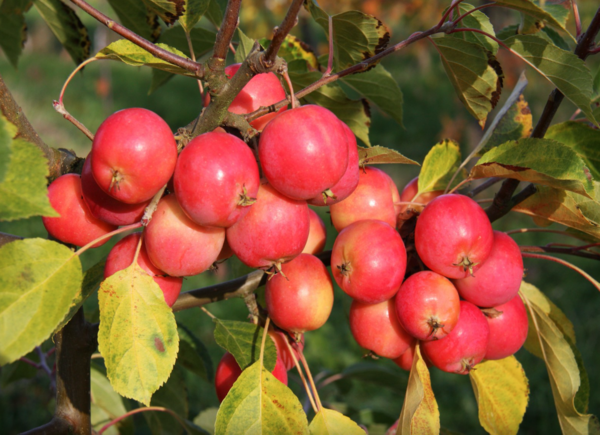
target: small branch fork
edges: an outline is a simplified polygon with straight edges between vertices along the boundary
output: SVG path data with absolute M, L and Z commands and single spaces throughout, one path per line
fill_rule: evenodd
M 293 1 L 281 25 L 275 30 L 271 43 L 264 54 L 263 61 L 266 67 L 271 66 L 274 64 L 278 52 L 283 42 L 297 22 L 297 17 L 304 0 L 293 0 Z

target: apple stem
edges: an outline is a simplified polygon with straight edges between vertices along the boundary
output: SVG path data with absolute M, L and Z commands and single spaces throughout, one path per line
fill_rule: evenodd
M 282 73 L 282 74 L 286 81 L 291 97 L 291 106 L 293 110 L 296 106 L 296 98 L 294 94 L 294 91 L 291 80 L 290 78 L 286 66 L 286 68 Z
M 473 179 L 467 178 L 466 179 L 462 181 L 449 191 L 448 192 L 449 184 L 446 189 L 446 193 L 451 194 L 452 194 L 458 190 L 461 186 L 472 181 L 473 181 Z
M 196 58 L 190 34 L 191 33 L 186 30 L 184 31 L 188 45 L 188 47 L 190 52 L 190 56 L 193 62 L 196 62 Z M 201 99 L 202 99 L 204 91 L 202 83 L 202 81 L 199 77 L 198 82 L 200 94 Z
M 98 435 L 102 435 L 107 429 L 128 417 L 142 412 L 153 411 L 165 412 L 170 414 L 181 424 L 183 428 L 187 428 L 185 424 L 182 420 L 180 416 L 173 411 L 169 409 L 163 407 L 153 406 L 143 407 L 134 409 L 118 417 L 104 425 L 97 433 Z
M 315 413 L 318 413 L 318 409 L 316 405 L 309 386 L 304 375 L 300 365 L 296 357 L 296 353 L 286 338 L 285 342 L 289 352 L 293 360 L 304 387 L 308 398 Z
M 333 47 L 333 24 L 332 17 L 330 14 L 328 17 L 329 35 L 328 33 L 329 39 L 328 37 L 329 49 L 328 64 L 327 69 L 324 74 L 323 76 L 326 77 L 330 75 L 333 69 L 333 56 L 334 52 Z
M 133 229 L 139 228 L 143 225 L 140 223 L 135 223 L 130 225 L 124 226 L 102 236 L 92 241 L 79 249 L 74 255 L 78 256 L 90 248 L 97 243 L 105 239 L 109 238 L 113 236 Z
M 302 351 L 300 349 L 298 352 L 299 356 L 300 354 L 300 359 L 305 370 L 310 384 L 314 395 L 314 398 L 316 402 L 317 409 L 319 412 L 322 408 L 322 406 L 318 392 L 308 365 Z
M 153 198 L 150 203 L 146 208 L 143 216 L 141 222 L 144 227 L 149 224 L 155 211 L 156 211 L 158 204 L 163 195 L 167 185 L 165 184 L 157 193 Z
M 144 233 L 142 232 L 141 234 L 137 245 L 135 254 L 133 260 L 131 264 L 133 265 L 137 264 L 138 257 L 140 252 L 143 240 Z
M 215 318 L 216 320 L 216 316 L 215 316 L 209 311 L 204 307 L 200 307 L 201 310 L 207 314 L 210 318 L 214 320 Z
M 54 109 L 59 113 L 66 119 L 74 125 L 81 131 L 85 134 L 86 137 L 93 141 L 94 139 L 94 134 L 86 127 L 79 121 L 69 113 L 66 109 L 63 104 L 55 100 L 53 104 Z
M 260 355 L 259 362 L 260 360 L 260 365 L 263 366 L 264 355 L 264 351 L 266 340 L 266 338 L 268 334 L 268 330 L 270 322 L 270 318 L 268 317 L 267 316 L 264 328 L 263 333 L 260 351 Z

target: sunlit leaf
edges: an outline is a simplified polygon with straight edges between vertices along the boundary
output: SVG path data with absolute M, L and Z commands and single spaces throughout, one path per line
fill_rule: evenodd
M 508 141 L 529 137 L 532 131 L 532 118 L 531 111 L 526 100 L 521 94 L 516 103 L 512 105 L 504 117 L 500 121 L 482 150 L 479 152 L 481 154 L 491 149 Z M 549 138 L 547 134 L 545 137 Z
M 278 380 L 257 361 L 245 370 L 241 374 L 221 404 L 217 416 L 215 427 L 215 434 L 222 435 L 264 434 L 293 435 L 309 434 L 306 415 L 298 399 L 289 388 Z
M 592 121 L 594 120 L 591 108 L 592 84 L 592 76 L 588 67 L 581 59 L 571 52 L 560 49 L 544 38 L 534 35 L 517 35 L 504 40 L 507 46 L 541 74 L 549 80 Z
M 74 10 L 60 0 L 33 0 L 35 7 L 76 64 L 79 64 L 89 57 L 91 44 L 87 29 L 78 17 Z
M 490 434 L 517 434 L 528 404 L 529 394 L 529 387 L 528 380 L 521 365 L 513 355 L 504 359 L 484 361 L 476 366 L 476 370 L 472 370 L 469 375 L 477 401 L 479 410 L 479 419 L 483 428 Z
M 215 339 L 218 345 L 232 354 L 235 358 L 239 366 L 243 369 L 250 366 L 259 359 L 263 328 L 257 325 L 247 322 L 213 319 L 216 325 L 214 333 Z M 264 365 L 267 370 L 271 371 L 274 369 L 277 357 L 277 352 L 273 340 L 266 340 L 265 344 L 264 359 Z
M 236 49 L 236 52 L 234 56 L 234 61 L 237 63 L 242 63 L 250 52 L 254 44 L 254 40 L 245 35 L 239 27 L 237 29 L 237 34 L 239 39 L 239 43 Z
M 319 62 L 311 47 L 293 35 L 287 35 L 278 52 L 277 55 L 288 62 L 296 60 L 303 60 L 307 62 L 308 68 L 312 71 L 319 69 Z M 262 47 L 266 48 L 270 45 L 271 41 L 267 39 L 261 39 L 260 42 Z
M 419 175 L 417 196 L 423 193 L 438 190 L 445 190 L 452 177 L 457 170 L 461 162 L 461 155 L 459 145 L 450 139 L 447 139 L 433 146 L 425 158 Z
M 497 0 L 495 4 L 513 9 L 543 21 L 548 24 L 566 32 L 566 19 L 568 15 L 568 9 L 565 13 L 559 10 L 556 6 L 565 10 L 565 6 L 560 5 L 560 3 L 566 4 L 571 2 L 557 1 L 545 1 L 544 4 L 550 7 L 540 7 L 538 2 L 536 2 L 529 0 Z M 554 3 L 558 3 L 559 5 L 553 4 Z
M 17 69 L 18 60 L 27 37 L 27 27 L 25 22 L 24 15 L 31 5 L 31 0 L 5 0 L 0 3 L 0 46 L 11 63 Z
M 495 36 L 494 28 L 486 14 L 480 11 L 475 11 L 463 18 L 459 23 L 458 28 L 471 28 L 483 31 L 493 36 Z M 475 43 L 480 45 L 493 54 L 496 55 L 499 48 L 498 43 L 492 39 L 482 34 L 474 32 L 456 32 L 451 36 Z M 463 2 L 458 5 L 455 13 L 462 15 L 474 9 L 473 5 Z
M 368 148 L 358 147 L 359 159 L 361 165 L 376 164 L 407 164 L 418 165 L 418 163 L 404 156 L 397 151 L 378 145 Z
M 202 17 L 204 15 L 210 4 L 210 0 L 185 0 L 184 12 L 182 16 L 179 18 L 179 22 L 185 31 L 189 33 Z
M 161 34 L 161 29 L 157 14 L 146 7 L 144 2 L 137 0 L 108 0 L 108 2 L 116 13 L 119 19 L 124 26 L 146 39 L 156 42 Z
M 157 406 L 166 408 L 172 411 L 181 417 L 181 419 L 186 419 L 189 411 L 188 400 L 185 380 L 180 370 L 176 366 L 165 384 L 159 388 L 153 396 L 151 401 L 150 406 Z M 143 414 L 153 435 L 178 435 L 182 433 L 184 429 L 177 419 L 169 413 L 163 412 L 144 412 Z
M 17 133 L 17 127 L 11 123 L 0 113 L 0 183 L 2 183 L 6 176 L 11 156 L 12 139 Z
M 313 418 L 310 424 L 309 429 L 311 435 L 365 435 L 365 431 L 349 418 L 339 412 L 331 409 L 321 408 L 317 414 Z
M 214 434 L 215 429 L 215 425 L 218 408 L 212 407 L 211 408 L 207 408 L 203 410 L 194 418 L 193 423 L 205 430 L 210 434 Z
M 178 324 L 178 334 L 180 338 L 180 346 L 177 361 L 177 363 L 199 376 L 208 382 L 212 383 L 214 375 L 212 361 L 207 349 L 201 341 L 187 328 L 183 324 Z
M 92 364 L 91 369 L 91 423 L 94 430 L 98 431 L 107 423 L 121 416 L 127 412 L 122 399 L 114 390 L 106 376 Z M 121 433 L 131 432 L 133 428 L 131 419 L 123 419 L 115 425 L 103 432 L 108 435 L 117 435 Z
M 476 166 L 471 169 L 470 178 L 481 178 L 494 177 L 511 178 L 535 183 L 572 191 L 582 195 L 593 197 L 594 193 L 594 186 L 586 171 L 585 164 L 573 149 L 553 140 L 545 139 L 526 138 L 515 141 L 510 141 L 492 149 L 483 155 Z
M 485 123 L 488 114 L 496 105 L 500 97 L 503 80 L 503 75 L 500 65 L 492 54 L 488 52 L 478 44 L 448 36 L 431 38 L 440 56 L 445 70 L 459 97 L 467 109 L 479 122 L 482 127 Z
M 399 420 L 398 429 L 398 434 L 413 434 L 432 435 L 440 433 L 440 416 L 438 406 L 432 389 L 429 371 L 426 364 L 421 355 L 420 346 L 416 344 L 413 363 L 409 377 L 405 398 Z
M 579 122 L 564 122 L 550 127 L 545 136 L 548 139 L 552 139 L 565 145 L 574 150 L 581 158 L 585 163 L 591 174 L 596 180 L 600 180 L 600 147 L 597 145 L 600 144 L 600 131 Z
M 185 0 L 143 0 L 149 9 L 153 11 L 168 25 L 175 23 L 179 17 L 183 14 L 185 7 Z
M 553 394 L 558 417 L 563 433 L 574 434 L 600 434 L 600 425 L 596 416 L 589 414 L 583 414 L 578 411 L 575 405 L 575 399 L 581 384 L 580 372 L 576 358 L 568 341 L 552 319 L 547 315 L 545 311 L 528 298 L 531 293 L 536 292 L 536 288 L 530 284 L 523 282 L 520 290 L 526 301 L 527 308 L 532 320 L 529 326 L 537 331 L 539 343 L 542 350 L 548 373 Z
M 152 395 L 169 377 L 175 363 L 179 342 L 174 314 L 164 301 L 163 293 L 157 283 L 136 264 L 112 275 L 101 284 L 99 292 L 100 324 L 98 336 L 99 350 L 104 358 L 108 376 L 114 389 L 121 395 L 149 405 Z
M 13 361 L 24 355 L 47 339 L 67 313 L 72 302 L 81 287 L 82 279 L 82 271 L 79 257 L 74 255 L 72 251 L 65 246 L 52 241 L 35 238 L 15 241 L 0 247 L 0 332 L 0 366 Z

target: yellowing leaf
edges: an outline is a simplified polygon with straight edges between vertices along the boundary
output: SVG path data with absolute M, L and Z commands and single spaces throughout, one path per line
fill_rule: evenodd
M 600 180 L 600 147 L 597 146 L 600 142 L 600 131 L 579 122 L 564 122 L 550 127 L 546 133 L 545 138 L 554 140 L 563 144 L 573 149 L 582 159 L 585 163 L 591 174 L 596 180 Z
M 513 355 L 504 359 L 485 361 L 477 365 L 475 369 L 471 371 L 469 375 L 477 401 L 479 410 L 479 419 L 483 428 L 490 434 L 517 434 L 528 404 L 529 394 L 529 387 L 527 378 L 521 365 Z
M 417 196 L 423 193 L 438 190 L 445 190 L 452 177 L 457 170 L 461 162 L 461 155 L 459 145 L 450 139 L 447 139 L 433 146 L 425 158 L 419 175 Z
M 556 408 L 560 425 L 564 434 L 600 434 L 600 425 L 596 416 L 589 414 L 581 414 L 576 407 L 575 402 L 581 383 L 580 370 L 574 353 L 568 340 L 552 319 L 548 316 L 544 310 L 536 305 L 534 300 L 530 300 L 529 296 L 537 290 L 533 285 L 523 282 L 520 291 L 526 302 L 526 306 L 532 321 L 529 326 L 537 331 L 539 343 L 547 368 Z
M 0 47 L 15 69 L 18 63 L 18 59 L 21 54 L 24 45 L 27 38 L 27 28 L 24 16 L 31 5 L 30 0 L 5 0 L 0 3 Z
M 311 435 L 365 435 L 365 431 L 349 418 L 334 410 L 322 408 L 314 417 L 309 427 Z
M 151 277 L 135 264 L 107 278 L 101 285 L 99 292 L 100 324 L 98 336 L 99 350 L 104 358 L 108 377 L 114 389 L 123 396 L 134 399 L 148 406 L 152 395 L 169 377 L 175 363 L 179 342 L 174 314 L 166 304 L 161 290 Z
M 416 162 L 407 158 L 398 152 L 394 150 L 381 146 L 377 146 L 370 147 L 368 148 L 358 147 L 359 159 L 361 165 L 372 164 L 407 164 L 420 165 Z
M 437 435 L 440 431 L 440 419 L 438 406 L 431 386 L 430 375 L 426 364 L 422 358 L 419 345 L 417 344 L 410 374 L 405 398 L 399 420 L 397 433 L 401 434 L 428 435 Z
M 287 386 L 282 383 L 261 366 L 260 360 L 243 371 L 220 406 L 216 419 L 215 430 L 216 435 L 271 434 L 284 435 L 295 435 L 308 434 L 308 423 L 301 404 L 298 399 Z
M 198 22 L 207 10 L 211 0 L 185 0 L 184 13 L 179 19 L 181 26 L 189 33 L 192 29 Z
M 120 21 L 124 26 L 152 42 L 156 42 L 161 33 L 161 29 L 157 14 L 146 7 L 146 5 L 138 0 L 108 0 L 108 2 L 117 15 Z
M 489 17 L 481 11 L 475 11 L 464 17 L 458 24 L 457 28 L 474 28 L 485 32 L 491 35 L 495 36 L 494 28 L 490 21 Z M 493 54 L 496 55 L 500 45 L 494 40 L 482 34 L 475 32 L 458 32 L 451 35 L 454 37 L 466 40 L 480 45 Z M 474 9 L 474 5 L 462 2 L 457 7 L 457 14 L 462 15 Z
M 530 0 L 497 0 L 496 3 L 501 6 L 517 10 L 523 13 L 544 21 L 549 24 L 557 28 L 566 32 L 566 23 L 565 14 L 561 13 L 558 18 L 556 17 L 557 11 L 551 8 L 549 12 Z M 550 5 L 551 1 L 546 1 L 545 4 Z
M 9 243 L 0 248 L 0 313 L 0 365 L 7 364 L 21 357 L 46 340 L 65 316 L 82 283 L 82 273 L 80 260 L 65 246 L 52 241 L 37 238 L 20 240 Z
M 532 114 L 527 102 L 521 94 L 515 104 L 510 107 L 505 115 L 501 119 L 489 138 L 480 154 L 489 150 L 508 141 L 521 139 L 529 137 L 533 129 L 532 124 Z M 546 134 L 545 139 L 553 139 Z
M 160 16 L 166 24 L 170 25 L 174 23 L 184 12 L 185 6 L 185 0 L 142 0 L 147 6 L 150 9 Z
M 277 54 L 280 57 L 289 62 L 296 60 L 305 60 L 310 70 L 314 71 L 319 69 L 319 63 L 317 58 L 311 47 L 293 35 L 287 35 Z M 271 41 L 267 39 L 261 39 L 260 42 L 265 49 L 270 45 Z

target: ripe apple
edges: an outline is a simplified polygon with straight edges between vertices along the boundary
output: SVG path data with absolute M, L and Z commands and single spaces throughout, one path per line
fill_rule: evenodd
M 315 254 L 322 252 L 325 246 L 327 236 L 326 232 L 326 228 L 323 222 L 317 213 L 313 210 L 309 208 L 310 227 L 308 239 L 302 253 Z
M 174 171 L 177 158 L 177 145 L 170 128 L 162 118 L 153 112 L 142 108 L 131 108 L 119 111 L 108 117 L 97 130 L 92 146 L 92 170 L 94 178 L 102 190 L 118 200 L 130 204 L 137 204 L 151 199 L 170 179 Z
M 400 194 L 400 202 L 411 202 L 426 205 L 435 198 L 444 194 L 444 190 L 441 190 L 425 192 L 417 196 L 418 192 L 418 181 L 419 177 L 415 177 L 408 183 L 406 185 Z M 410 209 L 421 211 L 423 207 L 405 205 L 401 205 L 399 211 L 400 215 Z
M 81 177 L 77 174 L 65 174 L 53 181 L 48 188 L 48 196 L 51 206 L 59 213 L 61 217 L 42 217 L 42 221 L 49 234 L 56 239 L 62 242 L 78 246 L 83 246 L 108 233 L 114 231 L 117 227 L 97 218 L 92 214 L 82 195 Z M 98 248 L 109 240 L 108 238 L 93 245 Z
M 483 310 L 489 325 L 490 331 L 487 348 L 485 355 L 485 359 L 493 360 L 502 359 L 514 354 L 520 349 L 526 340 L 528 331 L 528 318 L 526 309 L 519 295 L 515 295 L 510 301 L 490 309 Z

